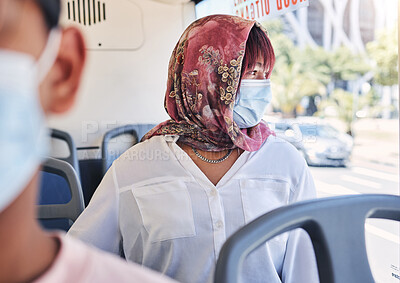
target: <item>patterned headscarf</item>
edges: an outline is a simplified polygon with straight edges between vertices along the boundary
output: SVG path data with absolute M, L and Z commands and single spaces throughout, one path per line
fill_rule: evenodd
M 247 151 L 257 151 L 272 132 L 263 121 L 251 128 L 245 129 L 240 129 L 233 120 L 233 108 L 238 88 L 247 38 L 254 25 L 261 27 L 258 23 L 235 16 L 221 15 L 214 15 L 199 19 L 190 25 L 183 33 L 172 54 L 169 64 L 169 70 L 165 103 L 165 108 L 171 119 L 161 123 L 144 136 L 143 141 L 157 135 L 179 135 L 180 142 L 204 151 L 219 151 L 238 147 Z

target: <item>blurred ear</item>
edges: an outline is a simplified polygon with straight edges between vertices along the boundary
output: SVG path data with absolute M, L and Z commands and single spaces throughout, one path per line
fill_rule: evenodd
M 78 29 L 72 27 L 63 30 L 61 43 L 58 55 L 55 63 L 40 87 L 42 105 L 46 113 L 63 113 L 70 109 L 74 104 L 76 96 L 80 83 L 83 69 L 86 57 L 84 40 L 82 35 Z

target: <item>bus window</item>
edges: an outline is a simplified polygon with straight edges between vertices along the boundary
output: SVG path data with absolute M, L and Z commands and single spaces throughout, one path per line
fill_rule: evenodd
M 273 102 L 265 117 L 266 122 L 275 125 L 276 135 L 293 144 L 305 158 L 311 169 L 319 197 L 326 197 L 370 193 L 379 193 L 399 195 L 399 125 L 398 48 L 398 1 L 363 1 L 310 1 L 308 7 L 260 21 L 267 28 L 275 48 L 277 59 L 271 79 L 273 94 Z M 399 246 L 400 230 L 398 222 L 379 220 L 368 220 L 366 226 L 367 248 L 373 274 L 377 282 L 397 282 L 400 277 Z M 196 6 L 199 17 L 219 13 L 232 13 L 236 10 L 248 9 L 250 16 L 261 12 L 261 1 L 223 1 L 205 0 Z M 301 139 L 294 139 L 292 135 L 285 135 L 286 127 L 299 128 L 302 133 Z M 385 63 L 379 59 L 379 52 L 385 55 Z M 269 1 L 272 6 L 282 1 Z

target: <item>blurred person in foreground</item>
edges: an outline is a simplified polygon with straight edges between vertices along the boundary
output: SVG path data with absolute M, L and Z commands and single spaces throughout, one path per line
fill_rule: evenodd
M 79 83 L 85 58 L 85 45 L 81 34 L 74 28 L 61 29 L 58 25 L 60 5 L 59 0 L 0 0 L 0 161 L 0 282 L 173 282 L 167 278 L 94 248 L 90 248 L 74 239 L 65 238 L 61 233 L 49 234 L 42 230 L 36 219 L 36 205 L 39 177 L 39 167 L 47 150 L 45 122 L 44 116 L 53 113 L 61 113 L 69 109 L 73 104 Z
M 271 97 L 269 78 L 275 61 L 274 51 L 266 33 L 258 23 L 237 17 L 224 15 L 215 15 L 196 20 L 184 32 L 171 55 L 165 101 L 165 107 L 171 119 L 158 125 L 144 137 L 144 141 L 132 147 L 113 163 L 94 195 L 89 205 L 73 225 L 69 233 L 102 249 L 118 254 L 122 245 L 124 254 L 127 259 L 151 268 L 183 282 L 212 282 L 216 263 L 220 250 L 226 239 L 240 228 L 257 217 L 280 206 L 315 197 L 315 187 L 310 173 L 304 159 L 293 146 L 275 137 L 262 118 Z M 295 231 L 277 236 L 245 259 L 241 275 L 243 282 L 276 282 L 311 283 L 318 282 L 318 275 L 312 246 L 304 231 Z

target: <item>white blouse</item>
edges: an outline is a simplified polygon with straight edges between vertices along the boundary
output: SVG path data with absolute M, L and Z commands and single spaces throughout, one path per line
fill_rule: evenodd
M 114 162 L 97 189 L 89 205 L 71 228 L 69 234 L 104 250 L 118 254 L 122 251 L 127 259 L 163 273 L 181 282 L 213 282 L 214 268 L 221 248 L 227 238 L 240 228 L 262 214 L 281 206 L 294 202 L 315 197 L 315 187 L 310 173 L 304 160 L 293 146 L 278 138 L 271 136 L 257 152 L 243 152 L 230 169 L 215 186 L 176 143 L 178 136 L 156 136 L 151 139 L 133 146 Z M 294 231 L 276 237 L 254 252 L 245 260 L 241 275 L 243 282 L 284 282 L 309 283 L 318 282 L 316 263 L 311 243 L 303 231 Z

